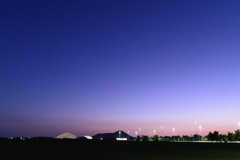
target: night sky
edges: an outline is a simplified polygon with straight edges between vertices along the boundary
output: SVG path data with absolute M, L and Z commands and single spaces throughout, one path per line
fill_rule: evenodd
M 155 130 L 157 134 L 161 135 L 161 126 L 163 126 L 163 135 L 173 136 L 172 128 L 176 128 L 175 135 L 192 135 L 196 133 L 195 121 L 199 132 L 198 125 L 202 126 L 202 134 L 206 135 L 209 131 L 219 131 L 222 135 L 239 129 L 240 115 L 240 0 L 119 0 L 73 0 L 69 1 L 57 0 L 0 0 L 0 137 L 23 136 L 49 136 L 54 137 L 65 132 L 69 132 L 79 136 L 110 132 L 114 132 L 118 130 L 130 131 L 130 135 L 135 136 L 135 131 L 148 135 Z

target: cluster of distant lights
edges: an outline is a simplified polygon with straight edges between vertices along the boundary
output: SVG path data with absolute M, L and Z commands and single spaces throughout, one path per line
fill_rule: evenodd
M 153 130 L 153 133 L 156 134 L 156 130 Z M 141 130 L 141 129 L 140 127 L 139 130 L 139 134 Z M 161 126 L 161 129 L 163 129 L 163 126 Z M 135 133 L 137 136 L 137 131 Z M 174 128 L 173 127 L 173 129 L 174 129 Z M 128 132 L 129 134 L 129 131 Z M 150 133 L 151 135 L 151 132 Z
M 23 137 L 20 137 L 21 140 L 30 139 L 31 139 L 31 137 L 27 138 Z M 16 139 L 13 137 L 9 138 L 12 139 Z M 37 137 L 37 139 L 38 139 L 38 138 Z
M 120 138 L 121 131 L 119 131 L 119 140 L 123 140 Z M 20 137 L 21 140 L 25 140 L 26 138 L 24 137 Z M 197 132 L 197 122 L 195 122 L 196 128 L 196 134 Z M 173 133 L 175 136 L 175 128 L 173 128 Z M 163 135 L 163 126 L 161 126 L 162 133 Z M 201 133 L 201 128 L 203 127 L 199 126 L 200 131 Z M 136 137 L 137 135 L 138 132 L 136 131 L 135 130 Z M 153 134 L 156 134 L 156 130 L 152 131 L 155 133 Z M 140 127 L 139 129 L 139 134 L 141 130 L 141 129 Z M 238 124 L 240 128 L 240 121 Z M 128 135 L 130 131 L 128 129 Z M 10 139 L 14 139 L 12 136 Z M 31 139 L 31 137 L 30 137 L 27 139 Z M 103 139 L 101 138 L 100 138 L 101 140 Z M 151 135 L 151 132 L 150 133 Z
M 197 133 L 197 122 L 195 122 L 196 128 L 196 135 Z M 163 135 L 163 126 L 161 126 L 161 129 Z M 200 131 L 201 133 L 202 126 L 199 126 Z M 173 134 L 175 134 L 175 128 L 173 128 Z M 155 136 L 156 133 L 156 130 L 153 131 Z M 136 137 L 138 134 L 137 135 L 138 132 L 136 131 L 135 130 Z M 140 127 L 139 129 L 139 133 L 140 133 L 141 129 Z M 240 128 L 240 121 L 238 124 Z M 128 129 L 128 133 L 129 135 L 129 131 Z M 119 133 L 120 135 L 120 130 Z M 151 131 L 150 134 L 151 136 Z

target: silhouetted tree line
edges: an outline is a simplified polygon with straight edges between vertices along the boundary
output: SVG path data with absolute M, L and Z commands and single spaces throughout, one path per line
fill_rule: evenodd
M 152 137 L 148 137 L 147 135 L 137 136 L 136 142 L 137 141 L 183 141 L 187 142 L 192 141 L 207 141 L 205 140 L 212 141 L 222 142 L 235 141 L 240 141 L 240 130 L 236 130 L 235 133 L 228 132 L 228 134 L 226 135 L 219 134 L 219 132 L 218 131 L 210 132 L 209 133 L 205 138 L 201 136 L 196 134 L 190 137 L 191 136 L 183 135 L 182 137 L 177 135 L 175 136 L 166 136 L 162 137 L 162 136 L 155 135 Z
M 228 133 L 226 136 L 225 134 L 223 135 L 218 133 L 218 131 L 214 131 L 213 133 L 211 132 L 209 132 L 208 136 L 207 134 L 207 139 L 210 141 L 218 141 L 220 142 L 225 141 L 223 142 L 232 141 L 240 141 L 240 130 L 236 130 L 235 133 L 228 132 Z
M 149 137 L 146 135 L 139 136 L 139 134 L 136 139 L 136 141 L 197 141 L 197 139 L 199 140 L 203 140 L 203 138 L 201 136 L 197 135 L 195 135 L 191 137 L 186 135 L 182 136 L 182 137 L 178 135 L 174 136 L 167 136 L 161 137 L 163 136 L 154 135 L 153 137 Z

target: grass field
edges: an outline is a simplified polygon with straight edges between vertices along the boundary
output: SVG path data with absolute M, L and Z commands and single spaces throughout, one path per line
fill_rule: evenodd
M 170 160 L 240 160 L 240 144 L 235 144 L 231 143 L 227 144 L 221 143 L 192 143 L 184 142 L 186 143 L 176 142 L 135 142 L 103 141 L 81 140 L 24 140 L 26 141 L 18 140 L 5 140 L 0 142 L 0 160 L 17 159 L 24 159 L 61 160 L 100 160 L 98 159 L 110 160 L 165 160 L 163 159 Z

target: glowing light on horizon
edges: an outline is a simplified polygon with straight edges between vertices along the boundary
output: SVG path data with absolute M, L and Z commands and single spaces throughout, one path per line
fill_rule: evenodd
M 88 139 L 94 139 L 90 136 L 83 136 Z
M 127 138 L 116 138 L 116 140 L 125 141 L 127 141 Z

